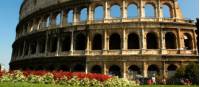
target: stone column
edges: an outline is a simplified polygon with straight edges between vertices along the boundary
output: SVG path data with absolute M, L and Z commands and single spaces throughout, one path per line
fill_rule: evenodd
M 46 40 L 45 45 L 45 54 L 48 55 L 48 44 L 49 40 L 48 33 L 46 33 L 46 38 L 45 42 Z
M 124 60 L 123 65 L 123 78 L 127 78 L 126 75 L 127 75 L 126 72 L 127 74 L 126 62 Z
M 108 3 L 108 1 L 105 1 L 104 14 L 104 20 L 107 19 L 111 18 L 110 17 L 110 14 L 109 11 L 110 13 L 109 8 L 110 10 Z
M 108 50 L 109 46 L 108 47 L 109 42 L 108 39 L 107 32 L 108 31 L 104 30 L 104 43 L 103 50 L 103 54 L 106 54 Z
M 26 41 L 24 41 L 23 48 L 22 56 L 24 56 L 25 52 L 25 51 L 26 47 L 25 49 L 26 45 Z
M 166 68 L 167 70 L 165 62 L 165 60 L 163 63 L 163 76 L 166 77 L 167 75 L 167 71 Z
M 198 54 L 197 43 L 197 41 L 196 36 L 197 38 L 196 33 L 194 28 L 193 30 L 193 34 L 192 32 L 193 36 L 193 50 L 194 50 L 196 54 Z
M 74 23 L 73 23 L 75 26 L 78 21 L 78 13 L 77 8 L 74 8 L 73 13 L 73 19 Z
M 103 74 L 106 75 L 107 75 L 107 67 L 105 61 L 103 64 Z
M 163 8 L 162 8 L 160 0 L 158 0 L 158 15 L 159 21 L 162 21 L 163 16 L 162 11 Z
M 40 54 L 39 53 L 39 42 L 40 41 L 36 40 L 36 55 Z
M 57 45 L 56 56 L 59 56 L 60 49 L 60 45 L 61 37 L 60 36 L 56 37 L 58 38 L 57 41 Z
M 87 35 L 87 41 L 86 46 L 87 44 L 86 49 L 86 55 L 89 55 L 90 51 L 90 45 L 91 47 L 90 42 L 90 35 L 88 31 L 86 37 Z
M 63 10 L 61 13 L 61 27 L 68 25 L 67 24 L 67 15 L 66 11 Z
M 93 20 L 94 15 L 93 12 L 94 14 L 92 6 L 90 4 L 89 6 L 87 14 L 88 12 L 88 18 L 87 23 L 89 23 L 90 24 Z
M 143 52 L 146 48 L 147 47 L 146 44 L 147 46 L 146 41 L 146 36 L 144 30 L 144 28 L 142 28 L 141 31 L 140 44 L 141 49 L 140 47 L 141 51 L 141 54 L 143 54 Z
M 182 38 L 180 30 L 180 28 L 177 28 L 178 34 L 178 49 L 179 51 L 183 50 L 182 42 L 183 44 L 182 39 Z
M 148 77 L 148 64 L 145 62 L 143 62 L 143 75 L 144 77 Z
M 126 54 L 127 48 L 127 37 L 125 29 L 123 29 L 123 43 L 122 50 L 122 54 Z
M 162 34 L 164 33 L 161 27 L 160 32 L 160 44 L 159 42 L 160 46 L 159 44 L 160 48 L 161 54 L 163 54 L 163 52 L 166 48 L 165 47 L 165 35 Z
M 127 18 L 127 4 L 125 0 L 123 0 L 122 4 L 123 2 L 122 11 L 122 17 L 123 19 Z
M 56 18 L 54 13 L 52 13 L 50 17 L 50 27 L 54 27 L 56 24 Z
M 71 43 L 70 50 L 70 54 L 73 55 L 74 47 L 74 31 L 72 29 L 71 38 Z
M 144 18 L 145 17 L 144 4 L 143 0 L 140 0 L 140 18 Z

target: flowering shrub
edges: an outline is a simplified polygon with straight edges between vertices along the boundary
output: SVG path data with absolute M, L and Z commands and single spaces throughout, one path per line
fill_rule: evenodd
M 134 86 L 135 83 L 133 82 L 131 82 L 125 79 L 118 78 L 116 77 L 112 78 L 109 76 L 100 74 L 96 74 L 88 73 L 89 74 L 78 72 L 71 72 L 55 71 L 51 72 L 43 71 L 22 71 L 24 72 L 18 71 L 12 71 L 10 72 L 1 72 L 0 75 L 0 82 L 24 82 L 35 83 L 52 84 L 58 84 L 75 87 L 79 86 L 80 87 L 82 86 L 87 87 L 130 87 Z

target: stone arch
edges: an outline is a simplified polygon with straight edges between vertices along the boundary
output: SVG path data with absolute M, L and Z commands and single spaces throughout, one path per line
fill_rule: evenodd
M 149 3 L 146 3 L 144 7 L 145 9 L 145 17 L 148 18 L 155 18 L 156 16 L 155 4 L 151 2 L 147 2 Z
M 109 42 L 109 49 L 112 50 L 116 50 L 121 49 L 121 39 L 119 34 L 118 33 L 114 33 L 110 35 Z
M 165 2 L 163 4 L 162 2 L 162 6 L 161 9 L 162 7 L 163 18 L 172 18 L 173 16 L 173 7 L 171 3 Z
M 111 67 L 110 65 L 109 71 L 109 75 L 114 76 L 122 77 L 121 76 L 121 68 L 120 67 L 116 65 L 112 65 Z
M 173 64 L 170 64 L 167 69 L 168 73 L 168 78 L 169 78 L 175 75 L 177 68 L 177 66 Z
M 80 33 L 76 35 L 75 42 L 75 50 L 85 50 L 86 48 L 86 41 L 87 43 L 86 35 L 82 33 Z
M 94 10 L 94 20 L 103 20 L 104 16 L 104 7 L 101 5 L 97 5 Z
M 51 24 L 51 17 L 49 16 L 47 16 L 45 20 L 45 27 L 49 27 Z
M 128 49 L 139 49 L 140 48 L 139 41 L 139 36 L 135 33 L 130 33 L 128 36 Z
M 159 74 L 160 71 L 158 66 L 154 64 L 153 64 L 149 66 L 148 69 L 148 76 L 151 77 L 156 75 L 160 75 Z
M 158 44 L 159 46 L 158 41 L 158 37 L 156 33 L 154 32 L 149 32 L 148 34 L 147 32 L 146 39 L 147 49 L 158 49 Z
M 64 51 L 70 51 L 71 43 L 71 37 L 68 35 L 67 35 L 63 37 L 61 41 L 61 50 Z
M 137 4 L 133 2 L 134 3 L 130 3 L 127 8 L 127 14 L 128 18 L 135 18 L 139 16 L 138 7 L 138 5 Z
M 111 18 L 121 18 L 122 14 L 121 16 L 121 6 L 120 5 L 115 3 L 116 4 L 112 4 L 110 8 L 110 14 Z
M 85 66 L 82 64 L 77 64 L 73 67 L 73 71 L 76 72 L 84 72 L 85 70 Z
M 192 37 L 189 33 L 185 33 L 183 34 L 184 44 L 184 49 L 191 50 L 193 47 L 192 41 Z
M 135 65 L 131 65 L 128 69 L 129 78 L 132 79 L 133 79 L 137 76 L 135 75 L 141 74 L 141 71 L 139 67 Z
M 92 42 L 92 50 L 102 50 L 102 47 L 103 39 L 101 34 L 95 34 Z
M 166 49 L 176 49 L 177 47 L 176 42 L 176 38 L 175 34 L 171 32 L 167 32 L 165 35 L 165 39 Z
M 98 73 L 98 74 L 102 73 L 102 67 L 98 65 L 96 65 L 92 67 L 91 72 L 92 73 Z
M 88 8 L 84 7 L 80 9 L 80 19 L 78 20 L 82 21 L 86 21 L 88 18 Z

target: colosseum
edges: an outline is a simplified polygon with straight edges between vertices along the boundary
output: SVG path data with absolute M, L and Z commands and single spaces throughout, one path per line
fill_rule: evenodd
M 34 70 L 61 70 L 73 72 L 99 73 L 126 78 L 134 78 L 138 75 L 149 77 L 155 74 L 169 77 L 173 76 L 175 72 L 180 66 L 184 66 L 191 62 L 195 62 L 198 63 L 198 55 L 196 35 L 195 32 L 196 28 L 193 20 L 186 20 L 183 16 L 177 0 L 24 0 L 21 6 L 19 20 L 19 22 L 16 28 L 16 38 L 13 44 L 13 51 L 9 69 L 14 70 L 18 69 L 23 70 L 29 69 Z M 168 8 L 168 16 L 164 16 L 164 8 Z

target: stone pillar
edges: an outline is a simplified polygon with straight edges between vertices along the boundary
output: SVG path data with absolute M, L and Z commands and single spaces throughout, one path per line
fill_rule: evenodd
M 94 13 L 93 9 L 91 5 L 89 5 L 88 10 L 87 14 L 88 12 L 88 18 L 87 23 L 89 23 L 90 24 L 93 20 L 94 14 L 92 13 Z
M 140 8 L 139 6 L 140 10 L 140 18 L 144 18 L 145 17 L 144 4 L 143 0 L 140 0 Z
M 73 13 L 73 19 L 74 23 L 73 23 L 75 26 L 78 21 L 78 13 L 77 8 L 74 8 Z
M 162 27 L 160 30 L 160 44 L 159 42 L 160 46 L 159 44 L 161 53 L 162 55 L 163 51 L 163 50 L 167 49 L 165 47 L 165 35 L 162 34 L 164 33 Z
M 46 40 L 45 45 L 45 54 L 48 55 L 48 44 L 49 40 L 48 33 L 46 33 L 46 38 L 45 42 Z
M 67 15 L 66 11 L 63 10 L 61 13 L 61 27 L 66 26 L 67 22 Z
M 36 44 L 36 55 L 40 54 L 39 53 L 39 41 L 37 39 Z
M 60 45 L 61 37 L 60 36 L 56 37 L 58 38 L 57 41 L 57 45 L 56 56 L 59 56 L 60 49 Z
M 123 2 L 122 11 L 122 18 L 125 18 L 123 19 L 127 18 L 127 4 L 125 0 L 123 0 L 122 4 Z
M 103 74 L 106 75 L 107 75 L 107 67 L 105 61 L 103 64 Z
M 25 51 L 26 47 L 25 49 L 26 45 L 26 41 L 24 41 L 23 48 L 22 56 L 24 56 L 25 52 Z
M 148 77 L 148 64 L 145 62 L 143 62 L 143 75 L 144 77 Z
M 123 43 L 122 50 L 122 54 L 126 54 L 127 48 L 127 37 L 125 29 L 123 29 Z
M 109 8 L 110 10 L 108 3 L 108 1 L 105 1 L 104 14 L 104 20 L 107 19 L 111 18 L 110 17 L 110 14 L 109 11 L 110 13 Z
M 127 73 L 126 75 L 127 71 L 126 62 L 123 62 L 123 78 L 128 78 L 126 77 Z
M 141 31 L 140 44 L 141 50 L 141 54 L 143 54 L 143 52 L 146 48 L 147 47 L 146 44 L 147 46 L 146 41 L 146 36 L 144 30 L 144 28 L 142 28 Z
M 50 17 L 50 27 L 54 27 L 56 24 L 56 18 L 54 13 L 52 13 Z
M 166 77 L 167 75 L 167 71 L 166 68 L 167 70 L 165 62 L 165 60 L 163 63 L 163 76 Z
M 179 51 L 183 50 L 183 47 L 182 42 L 183 44 L 182 39 L 183 39 L 181 35 L 180 28 L 177 28 L 178 32 L 178 49 Z
M 86 61 L 86 65 L 85 69 L 86 75 L 88 72 L 88 61 Z
M 86 46 L 87 44 L 86 49 L 86 55 L 89 55 L 90 51 L 90 45 L 91 47 L 90 42 L 90 36 L 89 31 L 86 36 L 87 36 L 87 41 Z
M 193 36 L 193 49 L 196 53 L 197 54 L 198 54 L 197 43 L 197 41 L 196 36 L 197 38 L 195 30 L 193 28 L 193 34 L 192 32 Z
M 73 55 L 74 47 L 74 31 L 72 29 L 71 38 L 71 42 L 70 51 L 71 55 Z
M 162 12 L 163 6 L 162 8 L 160 0 L 158 0 L 158 13 L 159 21 L 162 21 L 163 16 Z
M 107 45 L 109 44 L 107 32 L 108 31 L 104 30 L 104 43 L 103 50 L 103 54 L 106 54 L 108 50 L 109 46 Z

